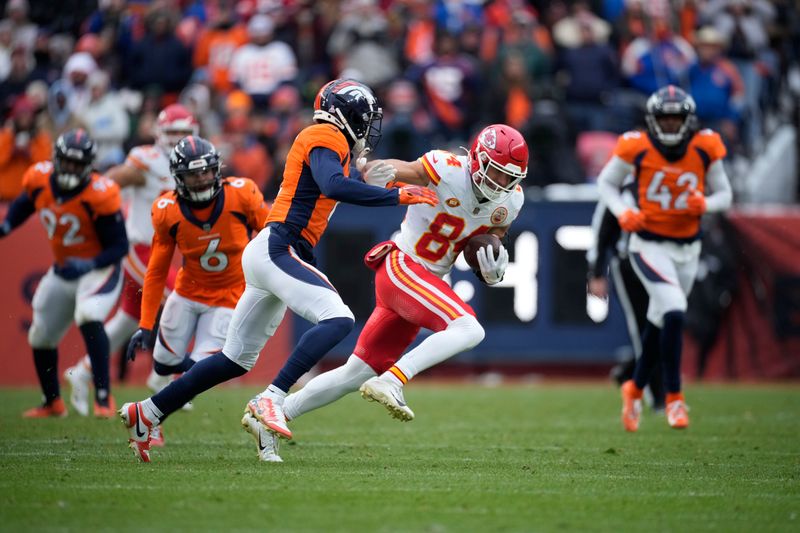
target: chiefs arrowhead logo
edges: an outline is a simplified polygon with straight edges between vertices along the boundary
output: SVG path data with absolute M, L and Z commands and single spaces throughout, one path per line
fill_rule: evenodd
M 484 131 L 480 139 L 481 144 L 483 144 L 486 148 L 494 150 L 496 147 L 497 137 L 494 128 L 488 128 L 484 130 Z
M 459 200 L 456 198 L 452 197 L 447 199 L 445 203 L 450 207 L 453 208 L 457 207 L 461 205 Z
M 499 225 L 503 224 L 506 220 L 508 215 L 508 210 L 504 207 L 498 207 L 492 212 L 490 219 L 493 225 Z

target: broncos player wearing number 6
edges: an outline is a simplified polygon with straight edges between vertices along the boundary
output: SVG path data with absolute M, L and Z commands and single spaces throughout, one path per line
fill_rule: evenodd
M 344 365 L 314 378 L 301 390 L 288 396 L 283 409 L 290 420 L 361 388 L 363 398 L 383 404 L 393 417 L 406 421 L 413 419 L 415 415 L 404 400 L 403 386 L 422 371 L 478 344 L 484 337 L 484 331 L 471 307 L 460 298 L 441 277 L 449 273 L 462 249 L 472 237 L 488 233 L 503 238 L 523 206 L 524 195 L 519 184 L 527 174 L 528 148 L 522 134 L 507 125 L 496 124 L 484 128 L 476 137 L 468 153 L 463 157 L 441 150 L 432 150 L 413 162 L 394 160 L 374 161 L 365 168 L 394 167 L 398 181 L 428 186 L 438 196 L 439 204 L 410 206 L 396 239 L 375 245 L 365 256 L 365 264 L 375 271 L 376 306 L 357 342 L 355 351 Z M 502 245 L 496 251 L 488 244 L 476 252 L 480 268 L 474 271 L 479 280 L 490 286 L 502 281 L 508 262 L 508 253 Z M 422 327 L 434 331 L 420 345 L 403 355 Z
M 648 99 L 646 112 L 647 132 L 634 131 L 623 134 L 619 139 L 612 158 L 601 171 L 598 181 L 601 198 L 618 219 L 622 229 L 631 233 L 629 248 L 632 265 L 648 294 L 647 325 L 642 334 L 642 352 L 635 369 L 633 378 L 622 385 L 622 422 L 626 431 L 637 432 L 640 420 L 642 392 L 659 358 L 663 364 L 667 419 L 670 426 L 679 430 L 689 426 L 688 410 L 681 387 L 681 364 L 682 336 L 687 300 L 696 276 L 701 248 L 700 221 L 704 213 L 725 211 L 732 202 L 731 188 L 722 163 L 726 150 L 717 132 L 707 129 L 697 130 L 696 106 L 692 97 L 679 88 L 671 85 L 654 92 Z M 620 190 L 625 178 L 631 173 L 636 181 L 638 208 L 630 208 L 622 199 Z
M 436 204 L 436 197 L 428 190 L 414 185 L 389 189 L 367 185 L 358 179 L 358 172 L 350 173 L 351 153 L 360 154 L 374 147 L 379 138 L 382 112 L 371 89 L 356 81 L 339 79 L 328 83 L 318 93 L 314 107 L 314 124 L 299 132 L 288 154 L 282 185 L 268 217 L 266 227 L 246 247 L 241 260 L 247 287 L 236 305 L 223 349 L 194 365 L 181 377 L 147 400 L 123 406 L 121 413 L 129 431 L 132 447 L 140 460 L 149 461 L 149 443 L 151 428 L 195 396 L 216 385 L 243 375 L 253 367 L 264 345 L 277 329 L 287 307 L 316 325 L 305 333 L 268 389 L 248 402 L 242 423 L 259 444 L 272 441 L 278 436 L 292 438 L 282 411 L 283 400 L 291 386 L 349 333 L 354 324 L 353 315 L 325 275 L 316 268 L 313 249 L 326 229 L 328 220 L 339 201 L 368 206 L 383 206 L 424 203 Z
M 185 372 L 196 362 L 222 349 L 235 305 L 244 290 L 245 282 L 241 266 L 241 257 L 252 233 L 262 229 L 268 213 L 262 194 L 253 181 L 245 178 L 221 178 L 221 158 L 212 144 L 203 138 L 189 135 L 179 141 L 170 154 L 170 172 L 174 178 L 175 190 L 162 195 L 153 202 L 151 215 L 154 232 L 151 251 L 144 280 L 139 328 L 128 346 L 128 359 L 135 359 L 136 349 L 149 347 L 176 246 L 185 259 L 178 273 L 175 289 L 167 299 L 163 309 L 153 352 L 154 370 L 157 375 L 166 377 Z M 163 432 L 155 426 L 151 443 L 163 446 Z M 191 354 L 185 355 L 192 337 L 194 342 Z
M 36 418 L 67 415 L 67 409 L 61 397 L 57 371 L 58 355 L 57 347 L 73 320 L 80 330 L 92 365 L 95 390 L 94 415 L 103 418 L 113 416 L 115 408 L 109 385 L 109 341 L 103 326 L 103 321 L 115 305 L 121 289 L 121 273 L 120 262 L 127 252 L 128 246 L 118 187 L 114 182 L 92 171 L 92 165 L 96 150 L 94 142 L 85 130 L 77 129 L 62 134 L 56 141 L 53 161 L 40 162 L 30 167 L 23 176 L 23 192 L 14 200 L 0 229 L 0 237 L 4 237 L 36 212 L 46 229 L 56 261 L 40 281 L 33 298 L 33 320 L 27 337 L 33 350 L 34 363 L 44 396 L 44 404 L 24 412 L 23 417 Z

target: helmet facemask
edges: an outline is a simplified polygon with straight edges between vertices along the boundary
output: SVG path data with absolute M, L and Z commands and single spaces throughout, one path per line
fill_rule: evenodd
M 199 163 L 196 169 L 192 169 L 175 173 L 174 177 L 179 195 L 193 203 L 205 203 L 210 201 L 218 194 L 221 187 L 220 164 L 206 166 L 202 160 L 191 161 L 189 165 L 191 167 L 193 163 Z
M 645 118 L 649 132 L 660 143 L 666 147 L 675 147 L 687 140 L 697 128 L 697 119 L 695 113 L 696 105 L 693 99 L 679 88 L 669 86 L 651 95 L 647 103 L 647 112 Z M 677 116 L 683 118 L 681 125 L 676 132 L 665 132 L 658 120 L 669 116 L 673 117 Z
M 92 165 L 79 160 L 62 157 L 55 157 L 54 165 L 56 176 L 56 182 L 59 188 L 64 191 L 69 191 L 73 190 L 85 182 L 92 170 Z
M 469 166 L 475 169 L 471 176 L 474 185 L 478 192 L 487 200 L 494 203 L 500 203 L 506 200 L 509 195 L 513 193 L 516 187 L 526 175 L 526 171 L 524 171 L 515 165 L 511 164 L 504 167 L 492 160 L 488 153 L 480 148 L 468 154 L 475 161 Z M 490 176 L 490 169 L 495 169 L 495 171 L 506 175 L 510 178 L 507 185 L 503 186 Z

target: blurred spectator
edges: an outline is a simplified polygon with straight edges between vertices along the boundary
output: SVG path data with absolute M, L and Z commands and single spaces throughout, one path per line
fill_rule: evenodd
M 122 163 L 125 157 L 123 143 L 129 134 L 129 119 L 120 100 L 115 91 L 109 91 L 109 76 L 104 72 L 99 70 L 90 75 L 88 83 L 91 93 L 91 100 L 86 109 L 80 116 L 97 147 L 95 166 L 101 172 L 114 165 Z
M 80 52 L 72 55 L 67 61 L 64 67 L 62 78 L 53 85 L 61 85 L 64 91 L 67 96 L 70 109 L 74 112 L 79 115 L 84 112 L 91 98 L 91 92 L 88 85 L 88 77 L 97 70 L 97 66 L 91 55 L 85 52 Z
M 437 27 L 453 34 L 460 35 L 467 27 L 472 26 L 481 25 L 483 21 L 483 17 L 482 2 L 474 0 L 437 0 L 435 3 L 435 18 Z
M 23 46 L 28 50 L 33 50 L 34 45 L 38 30 L 37 26 L 28 20 L 28 16 L 29 6 L 27 0 L 9 0 L 6 4 L 5 14 L 8 20 L 10 20 L 13 26 L 13 42 Z
M 573 139 L 567 126 L 568 122 L 565 111 L 558 100 L 554 95 L 542 94 L 537 100 L 533 115 L 521 132 L 527 141 L 530 152 L 530 161 L 528 175 L 523 182 L 523 186 L 544 186 L 555 183 L 581 183 L 585 181 L 585 175 L 575 155 Z
M 381 142 L 377 145 L 373 158 L 393 158 L 410 161 L 418 158 L 432 147 L 430 137 L 432 126 L 429 114 L 422 108 L 416 87 L 411 83 L 405 80 L 397 80 L 389 86 L 384 102 L 384 113 Z
M 264 146 L 258 142 L 256 138 L 249 130 L 249 121 L 247 116 L 239 115 L 226 120 L 224 131 L 225 135 L 216 144 L 219 148 L 226 166 L 224 170 L 225 175 L 246 177 L 252 179 L 262 191 L 266 188 L 268 179 L 273 175 L 273 165 Z
M 775 7 L 767 0 L 711 0 L 701 11 L 702 17 L 713 24 L 729 44 L 727 55 L 734 63 L 740 72 L 745 88 L 745 92 L 747 119 L 745 129 L 745 140 L 747 145 L 756 148 L 761 144 L 763 132 L 761 102 L 764 84 L 763 77 L 776 62 L 768 48 L 767 24 L 771 22 L 775 15 Z
M 504 123 L 522 131 L 533 114 L 534 105 L 533 101 L 534 95 L 533 83 L 526 68 L 525 58 L 517 53 L 511 53 L 504 56 L 501 74 L 496 77 L 492 77 L 489 88 L 484 97 L 484 122 L 491 123 Z
M 578 1 L 573 4 L 570 15 L 559 20 L 552 28 L 553 39 L 558 46 L 566 48 L 576 48 L 584 45 L 587 39 L 585 35 L 587 31 L 591 33 L 591 41 L 600 44 L 607 44 L 611 30 L 610 24 L 594 14 L 591 10 L 588 2 Z
M 697 104 L 697 115 L 702 125 L 720 132 L 729 147 L 738 140 L 738 125 L 740 118 L 740 112 L 744 104 L 745 90 L 743 82 L 735 65 L 723 56 L 727 44 L 724 37 L 713 27 L 708 26 L 701 29 L 695 34 L 695 45 L 699 60 L 689 69 L 689 90 Z
M 201 135 L 207 138 L 215 137 L 221 133 L 222 129 L 221 120 L 216 109 L 212 107 L 211 92 L 208 86 L 200 83 L 193 83 L 186 87 L 179 97 L 179 102 L 186 107 L 199 123 Z
M 403 22 L 407 28 L 404 46 L 403 57 L 406 63 L 412 65 L 424 65 L 434 60 L 434 51 L 436 31 L 436 24 L 433 7 L 426 0 L 409 0 L 407 18 Z
M 294 81 L 297 74 L 297 67 L 295 55 L 291 48 L 284 42 L 273 40 L 274 23 L 267 15 L 257 15 L 250 19 L 247 29 L 250 42 L 237 49 L 233 56 L 230 71 L 231 79 L 246 93 L 250 96 L 257 111 L 265 112 L 269 97 L 281 83 Z
M 578 131 L 608 131 L 613 129 L 608 115 L 615 91 L 620 87 L 620 78 L 616 55 L 608 44 L 598 42 L 594 26 L 586 19 L 578 22 L 577 27 L 581 42 L 576 46 L 563 49 L 559 52 L 556 68 L 559 81 L 563 84 L 568 113 L 573 126 Z
M 11 54 L 11 67 L 8 75 L 0 84 L 0 107 L 4 112 L 12 103 L 12 101 L 17 95 L 22 94 L 30 82 L 40 78 L 35 70 L 35 62 L 32 55 L 24 46 L 18 45 L 13 50 Z
M 0 201 L 9 202 L 18 196 L 22 189 L 22 181 L 23 175 L 29 166 L 35 163 L 49 159 L 52 152 L 52 142 L 50 136 L 44 131 L 36 128 L 35 111 L 33 104 L 23 95 L 16 100 L 11 110 L 10 116 L 0 134 Z
M 623 73 L 631 86 L 643 94 L 650 94 L 659 88 L 669 84 L 686 85 L 681 83 L 685 78 L 688 67 L 696 61 L 696 56 L 692 47 L 686 40 L 672 32 L 667 20 L 662 18 L 653 19 L 653 27 L 647 37 L 638 37 L 630 43 L 623 53 L 621 64 Z
M 173 93 L 176 100 L 178 94 L 185 86 L 191 75 L 191 52 L 175 37 L 173 20 L 167 11 L 155 10 L 148 15 L 147 22 L 147 32 L 140 42 L 134 45 L 127 68 L 130 72 L 131 87 L 139 89 L 156 88 L 168 94 Z
M 11 54 L 13 47 L 13 25 L 8 19 L 0 21 L 0 81 L 4 80 L 10 72 L 11 66 Z
M 229 0 L 221 0 L 218 11 L 214 14 L 208 27 L 201 32 L 194 50 L 193 61 L 194 68 L 202 68 L 207 70 L 211 88 L 218 93 L 227 93 L 232 87 L 229 68 L 235 50 L 246 43 L 248 39 L 246 27 L 236 22 L 234 7 Z
M 54 83 L 50 88 L 48 92 L 47 109 L 43 126 L 52 138 L 55 139 L 63 133 L 69 130 L 84 126 L 76 114 L 69 105 L 69 96 L 64 84 L 58 83 Z
M 515 54 L 525 58 L 525 64 L 528 74 L 534 82 L 539 84 L 549 80 L 551 69 L 550 58 L 545 52 L 540 42 L 534 39 L 535 28 L 538 24 L 535 17 L 526 11 L 517 11 L 512 15 L 510 25 L 503 34 L 502 40 L 494 64 L 494 71 L 498 74 L 504 63 L 505 57 L 510 54 Z
M 414 67 L 408 72 L 411 79 L 418 82 L 424 95 L 424 100 L 435 121 L 435 134 L 446 142 L 455 141 L 466 142 L 479 116 L 480 110 L 478 97 L 480 93 L 477 65 L 473 58 L 460 53 L 456 36 L 441 31 L 437 36 L 437 55 L 432 62 L 422 67 Z
M 398 75 L 399 67 L 385 41 L 387 26 L 387 20 L 375 0 L 349 0 L 350 11 L 343 16 L 335 27 L 328 43 L 328 51 L 334 60 L 339 72 L 347 70 L 358 73 L 357 79 L 376 89 Z

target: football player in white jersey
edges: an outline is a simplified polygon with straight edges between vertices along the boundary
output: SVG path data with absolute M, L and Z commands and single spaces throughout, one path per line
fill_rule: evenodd
M 178 141 L 185 136 L 198 134 L 198 123 L 189 111 L 180 104 L 172 104 L 163 109 L 158 115 L 155 130 L 156 144 L 137 146 L 130 151 L 124 163 L 108 170 L 106 176 L 116 182 L 122 190 L 122 200 L 128 204 L 126 227 L 130 246 L 129 253 L 123 262 L 124 282 L 118 309 L 112 318 L 106 322 L 105 329 L 109 339 L 111 353 L 118 351 L 138 328 L 141 308 L 141 296 L 145 272 L 150 255 L 153 230 L 151 219 L 151 209 L 154 201 L 164 192 L 175 188 L 169 169 L 169 154 Z M 91 366 L 87 356 L 65 371 L 65 378 L 70 382 L 72 389 L 70 399 L 73 406 L 81 415 L 88 415 L 89 386 L 91 382 Z M 152 372 L 147 386 L 157 390 L 169 384 L 169 377 L 165 378 Z M 168 285 L 170 291 L 176 274 L 172 271 Z
M 411 420 L 415 414 L 404 402 L 403 385 L 421 372 L 461 352 L 476 346 L 484 337 L 484 332 L 471 307 L 460 298 L 441 277 L 450 272 L 460 252 L 471 237 L 486 233 L 503 237 L 523 206 L 524 196 L 519 183 L 527 175 L 528 149 L 522 134 L 507 125 L 490 125 L 479 133 L 467 155 L 463 156 L 440 150 L 430 151 L 412 163 L 396 160 L 373 161 L 369 165 L 369 176 L 380 176 L 379 167 L 395 167 L 397 182 L 428 186 L 437 193 L 438 206 L 414 205 L 409 207 L 396 239 L 375 245 L 365 257 L 366 264 L 375 271 L 376 305 L 359 338 L 354 352 L 344 365 L 314 378 L 302 389 L 286 398 L 284 409 L 287 419 L 294 419 L 360 388 L 364 398 L 382 403 L 396 419 Z M 488 246 L 477 252 L 481 270 L 475 274 L 488 285 L 500 283 L 508 263 L 508 253 L 502 245 L 498 255 Z M 434 331 L 420 345 L 403 355 L 422 327 Z

